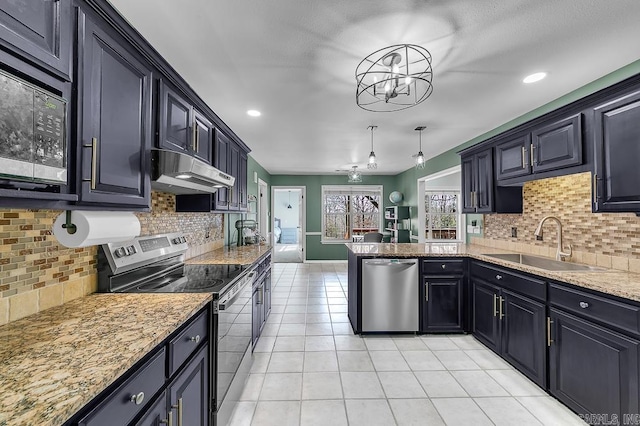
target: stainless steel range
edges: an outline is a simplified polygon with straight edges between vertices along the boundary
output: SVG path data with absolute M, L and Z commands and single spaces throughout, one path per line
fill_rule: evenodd
M 252 286 L 254 279 L 254 270 L 244 265 L 185 264 L 185 256 L 188 246 L 185 236 L 179 233 L 140 237 L 127 242 L 102 245 L 98 252 L 98 288 L 100 292 L 142 292 L 146 293 L 195 292 L 212 292 L 213 302 L 211 325 L 211 379 L 210 384 L 212 425 L 224 425 L 228 423 L 236 403 L 239 399 L 251 366 L 252 336 Z

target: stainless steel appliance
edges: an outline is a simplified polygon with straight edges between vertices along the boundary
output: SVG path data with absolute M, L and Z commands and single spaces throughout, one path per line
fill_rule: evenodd
M 152 188 L 176 194 L 214 193 L 220 188 L 232 188 L 235 182 L 235 177 L 226 174 L 206 163 L 186 154 L 162 149 L 153 149 L 151 157 L 152 163 Z
M 67 184 L 66 134 L 66 119 L 67 101 L 47 91 L 0 70 L 0 132 L 0 178 L 20 181 Z
M 367 259 L 362 262 L 362 332 L 417 332 L 419 328 L 419 298 L 418 259 Z
M 226 425 L 229 421 L 235 405 L 238 401 L 251 367 L 252 337 L 252 286 L 254 282 L 254 269 L 243 265 L 184 264 L 184 255 L 188 247 L 186 239 L 181 233 L 140 237 L 121 243 L 102 244 L 98 252 L 98 289 L 102 292 L 211 292 L 213 297 L 210 346 L 211 350 L 211 378 L 210 385 L 212 425 Z

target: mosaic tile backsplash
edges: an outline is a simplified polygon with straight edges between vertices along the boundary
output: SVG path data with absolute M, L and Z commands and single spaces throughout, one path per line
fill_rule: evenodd
M 96 261 L 97 246 L 73 249 L 61 246 L 51 231 L 53 222 L 61 212 L 54 210 L 35 210 L 1 209 L 0 214 L 0 317 L 0 325 L 96 291 L 97 286 Z M 175 195 L 153 191 L 152 196 L 152 208 L 150 213 L 136 213 L 141 223 L 141 235 L 180 231 L 185 233 L 190 246 L 187 259 L 222 246 L 224 241 L 223 215 L 206 213 L 175 213 Z
M 587 172 L 568 176 L 539 180 L 525 183 L 523 187 L 523 214 L 493 214 L 484 216 L 484 240 L 503 241 L 532 246 L 554 253 L 558 242 L 555 222 L 546 222 L 544 226 L 544 241 L 536 241 L 534 234 L 537 225 L 544 216 L 551 215 L 558 217 L 563 225 L 564 243 L 572 245 L 574 252 L 582 253 L 586 256 L 610 257 L 623 263 L 625 258 L 640 260 L 640 218 L 632 213 L 607 213 L 603 214 L 591 212 L 591 174 Z M 511 238 L 511 229 L 517 227 L 518 238 Z

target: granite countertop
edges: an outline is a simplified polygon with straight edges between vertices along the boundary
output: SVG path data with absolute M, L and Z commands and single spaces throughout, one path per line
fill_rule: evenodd
M 175 294 L 130 294 L 109 293 L 89 295 L 0 327 L 0 426 L 36 425 L 41 426 L 62 424 L 111 384 L 211 300 L 211 295 L 203 293 Z
M 371 244 L 363 243 L 349 243 L 345 245 L 357 256 L 436 257 L 467 257 L 525 272 L 558 281 L 640 302 L 640 274 L 610 269 L 602 271 L 574 272 L 568 272 L 550 271 L 486 256 L 486 254 L 511 253 L 515 252 L 482 246 L 459 243 L 404 243 L 400 244 L 378 243 Z
M 187 264 L 219 264 L 226 265 L 231 264 L 250 265 L 254 263 L 261 257 L 272 250 L 272 245 L 262 243 L 260 244 L 255 244 L 238 247 L 236 246 L 227 246 L 190 259 L 185 262 Z

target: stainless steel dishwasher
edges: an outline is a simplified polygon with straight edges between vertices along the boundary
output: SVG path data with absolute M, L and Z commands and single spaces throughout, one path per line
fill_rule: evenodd
M 364 259 L 362 267 L 362 332 L 417 332 L 419 327 L 419 300 L 418 259 Z

